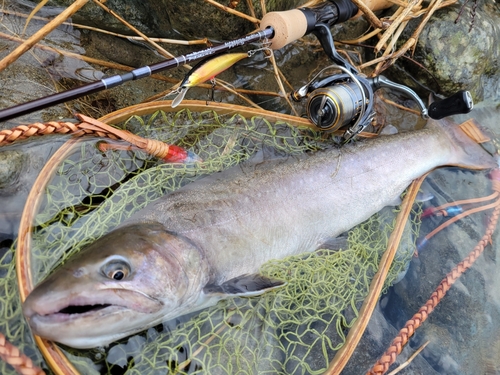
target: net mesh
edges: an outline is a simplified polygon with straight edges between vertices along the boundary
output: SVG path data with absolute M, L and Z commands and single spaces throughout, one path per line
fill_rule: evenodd
M 64 352 L 82 374 L 164 374 L 169 373 L 252 374 L 256 373 L 317 374 L 322 373 L 335 353 L 342 345 L 364 299 L 393 226 L 396 210 L 385 209 L 349 232 L 344 250 L 325 250 L 266 263 L 261 270 L 263 274 L 288 281 L 285 286 L 255 298 L 236 298 L 223 301 L 216 306 L 191 315 L 166 322 L 141 334 L 114 343 L 108 347 L 84 351 L 63 347 Z M 46 194 L 33 224 L 32 273 L 35 284 L 41 280 L 55 267 L 84 246 L 109 231 L 138 210 L 159 197 L 201 177 L 241 163 L 263 148 L 271 147 L 275 152 L 291 154 L 314 151 L 327 147 L 333 141 L 317 133 L 280 122 L 270 122 L 260 117 L 246 118 L 237 114 L 219 115 L 214 112 L 192 112 L 185 109 L 174 113 L 159 111 L 151 115 L 133 116 L 119 126 L 147 138 L 153 138 L 184 147 L 196 153 L 204 162 L 185 164 L 169 164 L 158 162 L 140 151 L 122 150 L 100 151 L 99 141 L 87 141 L 78 145 L 62 162 L 46 187 Z M 12 248 L 3 255 L 0 264 L 0 328 L 7 338 L 37 362 L 43 363 L 22 315 L 17 289 Z M 386 283 L 390 285 L 404 272 L 412 255 L 419 223 L 415 212 L 406 227 L 402 242 Z M 0 374 L 11 374 L 13 370 L 0 361 Z

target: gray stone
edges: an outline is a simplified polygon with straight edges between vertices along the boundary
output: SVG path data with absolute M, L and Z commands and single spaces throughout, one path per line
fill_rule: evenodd
M 116 0 L 107 0 L 105 5 L 135 27 L 147 34 L 165 34 L 171 30 L 166 13 L 164 10 L 160 12 L 151 6 L 156 2 L 152 1 Z M 131 30 L 116 18 L 91 1 L 90 1 L 75 13 L 72 17 L 73 22 L 121 33 L 127 33 L 127 35 L 132 35 Z M 55 13 L 60 13 L 61 8 L 66 8 L 74 2 L 73 0 L 54 0 L 50 4 L 57 6 L 52 8 Z M 50 7 L 44 6 L 46 12 Z
M 254 30 L 256 26 L 248 21 L 218 9 L 202 0 L 191 0 L 187 1 L 171 0 L 149 1 L 121 0 L 108 0 L 105 5 L 147 35 L 161 37 L 172 37 L 175 33 L 187 38 L 202 38 L 207 37 L 214 40 L 226 40 L 238 37 Z M 91 1 L 72 16 L 74 22 L 96 27 L 129 35 L 133 34 L 130 29 Z M 267 0 L 267 11 L 291 9 L 301 4 L 302 0 Z M 72 4 L 73 0 L 53 0 L 53 3 L 60 7 L 67 7 Z M 248 13 L 247 1 L 240 1 L 236 9 L 241 12 Z M 261 18 L 260 0 L 254 0 L 254 6 L 258 17 Z
M 4 151 L 0 152 L 0 196 L 12 193 L 17 190 L 21 174 L 23 171 L 23 165 L 26 160 L 25 154 L 20 151 L 16 150 L 10 151 Z
M 475 101 L 480 101 L 486 98 L 500 98 L 500 66 L 498 62 L 500 55 L 500 14 L 495 5 L 487 2 L 476 10 L 472 28 L 469 32 L 472 20 L 469 15 L 469 7 L 466 7 L 457 23 L 454 22 L 457 17 L 460 5 L 449 7 L 437 12 L 430 20 L 420 35 L 413 59 L 422 64 L 425 69 L 420 68 L 402 59 L 398 63 L 420 84 L 446 96 L 450 95 L 460 90 L 469 90 Z M 412 22 L 401 40 L 406 40 L 420 22 L 420 18 Z M 429 73 L 437 79 L 437 84 Z

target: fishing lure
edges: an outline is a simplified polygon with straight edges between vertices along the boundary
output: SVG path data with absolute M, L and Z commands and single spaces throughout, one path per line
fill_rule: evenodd
M 171 106 L 174 108 L 180 104 L 184 98 L 186 93 L 189 88 L 200 84 L 208 80 L 213 80 L 215 76 L 226 70 L 239 61 L 245 58 L 252 56 L 248 51 L 244 53 L 232 53 L 212 56 L 196 64 L 186 75 L 180 86 L 176 91 L 177 95 L 172 102 Z

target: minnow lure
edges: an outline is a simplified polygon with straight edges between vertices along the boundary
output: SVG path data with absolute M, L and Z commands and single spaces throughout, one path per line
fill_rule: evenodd
M 172 102 L 171 107 L 174 108 L 181 103 L 188 89 L 213 78 L 217 75 L 229 68 L 237 62 L 247 57 L 249 57 L 253 54 L 247 52 L 243 53 L 233 53 L 218 55 L 205 59 L 194 66 L 186 75 L 177 91 L 177 95 Z

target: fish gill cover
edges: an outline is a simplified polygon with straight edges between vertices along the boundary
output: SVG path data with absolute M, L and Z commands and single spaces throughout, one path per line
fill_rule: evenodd
M 165 374 L 169 373 L 252 374 L 256 373 L 321 374 L 328 366 L 329 361 L 342 345 L 364 299 L 393 226 L 394 211 L 390 219 L 376 215 L 349 232 L 346 249 L 339 251 L 326 250 L 269 262 L 261 268 L 263 274 L 288 281 L 285 286 L 256 298 L 236 298 L 223 301 L 216 306 L 169 322 L 141 334 L 121 340 L 104 349 L 87 350 L 63 349 L 76 368 L 84 374 Z M 55 175 L 46 187 L 46 194 L 33 224 L 33 245 L 31 250 L 33 282 L 38 283 L 55 267 L 86 245 L 107 232 L 152 201 L 200 177 L 237 165 L 264 148 L 271 148 L 274 152 L 292 154 L 315 151 L 330 146 L 321 134 L 257 117 L 247 118 L 237 114 L 221 115 L 211 111 L 200 113 L 184 109 L 177 112 L 167 113 L 160 111 L 150 115 L 131 117 L 120 126 L 144 137 L 157 139 L 184 147 L 196 153 L 204 161 L 200 163 L 172 164 L 159 162 L 139 151 L 119 149 L 114 142 L 106 152 L 95 140 L 82 143 L 59 166 Z M 11 342 L 46 368 L 22 314 L 15 275 L 13 247 L 2 256 L 0 264 L 0 328 Z M 412 256 L 410 251 L 395 260 L 386 283 L 386 288 L 393 282 Z M 418 231 L 420 223 L 415 218 L 407 223 L 407 230 Z M 0 362 L 0 374 L 15 373 L 5 362 Z M 400 248 L 414 248 L 413 243 L 401 243 Z M 402 241 L 411 241 L 418 236 L 408 235 Z

